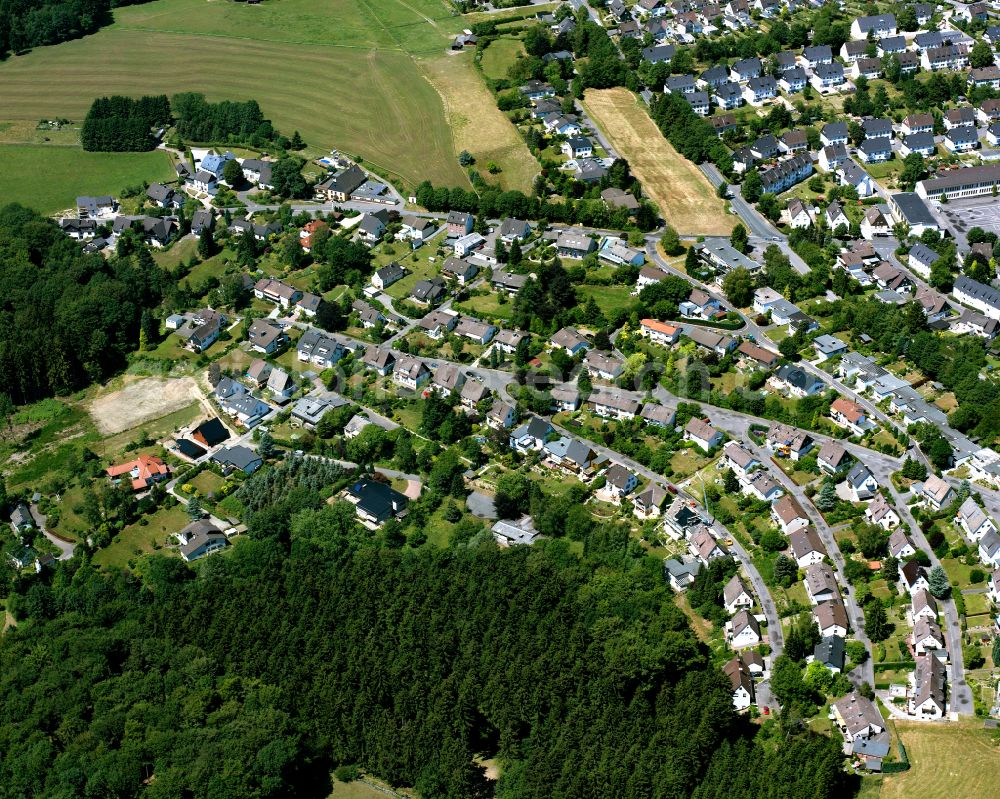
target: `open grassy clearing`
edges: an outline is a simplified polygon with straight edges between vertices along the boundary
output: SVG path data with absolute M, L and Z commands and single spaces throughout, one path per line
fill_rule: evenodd
M 159 180 L 172 180 L 175 176 L 169 157 L 165 152 L 131 153 L 99 153 L 85 152 L 77 146 L 70 147 L 51 144 L 0 144 L 0 204 L 19 202 L 45 214 L 52 214 L 75 206 L 75 198 L 80 195 L 118 194 L 123 187 Z M 0 94 L 4 81 L 0 77 Z
M 93 561 L 96 565 L 112 568 L 126 568 L 130 559 L 153 551 L 175 542 L 171 536 L 189 523 L 189 519 L 183 506 L 179 504 L 169 508 L 161 508 L 151 515 L 140 519 L 146 523 L 136 522 L 124 528 L 107 547 L 100 550 L 94 555 Z
M 885 777 L 882 785 L 881 799 L 907 799 L 918 796 L 928 799 L 952 799 L 956 797 L 979 799 L 996 795 L 996 787 L 1000 779 L 1000 753 L 983 728 L 981 720 L 971 721 L 944 725 L 915 722 L 897 722 L 897 728 L 912 765 L 909 771 Z
M 723 201 L 716 197 L 712 186 L 696 166 L 682 157 L 665 139 L 635 95 L 622 87 L 603 90 L 588 90 L 585 95 L 584 107 L 622 156 L 629 161 L 632 172 L 641 181 L 644 190 L 658 207 L 668 223 L 683 234 L 729 235 L 734 225 L 734 217 L 726 213 Z
M 95 96 L 116 93 L 132 95 L 200 90 L 212 101 L 257 99 L 266 115 L 284 132 L 301 131 L 313 156 L 334 147 L 364 159 L 371 166 L 409 188 L 424 179 L 443 185 L 467 185 L 463 170 L 457 165 L 455 146 L 463 141 L 449 130 L 449 122 L 460 122 L 458 108 L 477 122 L 481 157 L 502 165 L 505 185 L 525 186 L 531 157 L 476 75 L 470 57 L 445 55 L 450 38 L 469 23 L 440 0 L 288 0 L 256 6 L 204 0 L 161 0 L 116 10 L 116 23 L 94 35 L 13 58 L 0 65 L 0 118 L 10 127 L 0 131 L 0 140 L 37 141 L 39 134 L 33 128 L 38 119 L 64 117 L 80 121 Z M 103 189 L 120 190 L 120 180 Z M 159 176 L 146 173 L 139 177 L 155 181 Z M 48 173 L 62 180 L 63 169 Z
M 509 38 L 497 38 L 483 52 L 481 59 L 481 66 L 486 76 L 492 79 L 497 80 L 506 78 L 509 70 L 519 57 L 525 54 L 524 46 L 519 39 Z
M 494 162 L 502 169 L 497 178 L 503 188 L 530 192 L 534 178 L 538 171 L 538 165 L 511 122 L 496 106 L 494 99 L 477 73 L 469 58 L 444 55 L 434 58 L 421 59 L 420 63 L 442 100 L 456 153 L 466 150 L 476 158 L 477 168 L 485 174 L 487 163 Z

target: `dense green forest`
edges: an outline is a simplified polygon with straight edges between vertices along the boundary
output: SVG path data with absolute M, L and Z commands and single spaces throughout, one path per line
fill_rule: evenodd
M 137 99 L 117 95 L 95 99 L 81 127 L 81 146 L 88 151 L 121 152 L 143 151 L 155 149 L 157 142 L 152 130 L 156 126 L 169 124 L 171 117 L 171 107 L 166 95 L 147 96 Z
M 123 368 L 127 354 L 136 348 L 143 308 L 156 307 L 170 277 L 156 266 L 145 247 L 129 257 L 106 260 L 99 255 L 82 255 L 79 244 L 63 234 L 55 223 L 22 206 L 14 204 L 0 208 L 0 369 L 4 391 L 18 404 L 85 387 Z
M 204 561 L 197 575 L 177 559 L 156 556 L 144 563 L 139 576 L 97 573 L 84 558 L 60 566 L 53 576 L 24 578 L 9 604 L 22 621 L 0 641 L 0 797 L 249 797 L 326 796 L 329 769 L 354 763 L 394 783 L 414 785 L 422 797 L 691 797 L 829 797 L 846 795 L 837 745 L 829 738 L 779 729 L 776 722 L 754 739 L 732 708 L 728 683 L 697 643 L 666 589 L 657 560 L 629 558 L 627 533 L 609 527 L 591 532 L 581 561 L 560 541 L 514 550 L 498 550 L 487 534 L 453 550 L 380 548 L 355 522 L 352 507 L 342 504 L 288 513 L 287 501 L 279 513 L 254 513 L 257 540 L 243 539 L 229 555 Z M 505 772 L 494 787 L 473 760 L 474 753 L 499 755 Z
M 150 0 L 0 0 L 0 60 L 11 53 L 17 53 L 39 46 L 54 44 L 78 38 L 95 32 L 112 21 L 111 8 L 139 4 Z

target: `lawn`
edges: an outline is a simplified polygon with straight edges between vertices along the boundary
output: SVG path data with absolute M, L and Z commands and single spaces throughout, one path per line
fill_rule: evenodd
M 211 471 L 205 470 L 197 475 L 191 482 L 200 497 L 205 497 L 219 490 L 222 486 L 224 482 L 223 478 Z
M 499 301 L 499 294 L 491 292 L 484 295 L 473 296 L 463 302 L 452 306 L 456 311 L 481 314 L 501 323 L 508 322 L 513 308 L 512 302 L 509 300 L 502 305 Z
M 176 177 L 169 156 L 163 152 L 133 153 L 86 153 L 80 147 L 39 144 L 0 144 L 0 203 L 19 202 L 47 215 L 75 207 L 75 198 L 80 195 L 119 194 L 124 187 L 155 181 L 171 180 Z M 0 65 L 0 98 L 6 93 L 4 65 Z M 0 114 L 10 113 L 6 99 L 0 99 Z
M 150 553 L 168 543 L 171 535 L 184 527 L 190 521 L 183 506 L 179 505 L 169 508 L 161 508 L 151 515 L 142 519 L 147 524 L 134 523 L 124 528 L 115 538 L 111 544 L 94 555 L 93 562 L 97 565 L 112 568 L 126 568 L 131 559 L 137 556 Z
M 714 188 L 697 166 L 682 157 L 665 139 L 635 95 L 623 88 L 587 90 L 584 105 L 589 114 L 608 137 L 611 143 L 628 162 L 634 175 L 642 182 L 643 188 L 660 210 L 667 222 L 683 234 L 728 235 L 734 226 L 736 218 L 726 213 L 724 201 L 716 197 Z
M 481 58 L 481 66 L 484 74 L 489 78 L 496 80 L 505 79 L 511 66 L 515 64 L 517 59 L 525 54 L 524 46 L 519 39 L 503 37 L 493 40 L 483 52 Z
M 630 307 L 637 299 L 631 296 L 632 286 L 598 286 L 585 284 L 577 287 L 578 292 L 581 302 L 585 302 L 589 297 L 593 297 L 601 311 L 607 316 Z
M 371 166 L 411 188 L 425 178 L 442 185 L 468 185 L 458 162 L 446 103 L 472 81 L 486 94 L 474 98 L 468 110 L 478 126 L 487 110 L 494 118 L 485 124 L 491 129 L 499 117 L 508 128 L 508 145 L 513 143 L 514 132 L 478 79 L 470 56 L 445 56 L 451 37 L 469 23 L 438 0 L 290 0 L 257 5 L 199 0 L 158 0 L 152 3 L 115 9 L 116 23 L 93 35 L 12 58 L 0 65 L 0 117 L 16 122 L 58 117 L 82 120 L 94 96 L 118 93 L 133 95 L 201 91 L 212 101 L 256 99 L 267 117 L 283 132 L 300 131 L 308 145 L 307 155 L 318 155 L 333 147 L 364 158 Z M 523 158 L 530 157 L 522 143 Z
M 951 799 L 955 797 L 986 797 L 996 795 L 996 787 L 1000 779 L 1000 760 L 997 749 L 982 726 L 982 720 L 941 725 L 916 722 L 897 722 L 896 726 L 911 763 L 911 769 L 902 773 L 884 777 L 880 799 L 906 799 L 917 796 L 927 799 Z

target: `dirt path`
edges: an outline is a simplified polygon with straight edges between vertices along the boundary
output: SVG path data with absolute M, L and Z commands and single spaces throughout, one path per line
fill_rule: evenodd
M 713 187 L 697 166 L 681 156 L 663 136 L 635 95 L 623 87 L 603 90 L 587 90 L 583 104 L 587 112 L 609 140 L 611 145 L 628 161 L 633 173 L 641 182 L 645 192 L 660 209 L 666 221 L 680 233 L 691 235 L 730 235 L 737 217 L 726 213 L 724 202 L 716 197 Z

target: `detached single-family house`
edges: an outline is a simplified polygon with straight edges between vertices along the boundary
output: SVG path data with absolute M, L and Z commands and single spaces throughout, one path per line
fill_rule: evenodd
M 724 435 L 717 430 L 706 420 L 696 418 L 692 417 L 684 429 L 683 440 L 691 442 L 695 444 L 707 452 L 720 444 Z
M 819 603 L 813 609 L 814 620 L 822 637 L 832 637 L 845 638 L 849 629 L 849 623 L 847 614 L 844 604 L 838 599 L 831 599 Z
M 724 672 L 731 682 L 733 691 L 733 706 L 738 711 L 745 710 L 756 703 L 754 683 L 749 669 L 740 656 L 736 656 L 722 667 Z
M 761 644 L 762 636 L 759 623 L 755 617 L 746 610 L 740 610 L 726 626 L 731 647 L 736 650 Z
M 831 440 L 823 441 L 817 456 L 817 463 L 819 467 L 824 473 L 832 475 L 838 473 L 847 466 L 851 459 L 844 447 L 838 442 Z
M 431 372 L 420 359 L 410 356 L 402 356 L 395 364 L 393 372 L 393 383 L 411 391 L 416 391 L 431 378 Z
M 405 515 L 409 501 L 407 497 L 387 484 L 367 478 L 362 478 L 348 487 L 345 492 L 345 498 L 355 506 L 356 514 L 362 522 L 371 527 L 378 527 L 390 518 Z
M 225 534 L 213 524 L 207 520 L 201 519 L 192 522 L 174 535 L 179 544 L 179 551 L 183 560 L 188 562 L 224 549 L 228 544 L 228 540 Z
M 828 601 L 835 601 L 840 602 L 840 591 L 832 567 L 824 562 L 806 567 L 805 580 L 805 588 L 811 603 L 815 605 Z
M 809 518 L 795 499 L 787 495 L 782 497 L 772 505 L 771 518 L 778 526 L 783 534 L 788 535 L 799 530 L 805 529 L 810 523 Z
M 912 596 L 917 590 L 929 590 L 929 584 L 925 570 L 917 561 L 912 560 L 906 562 L 901 565 L 899 571 L 900 583 L 903 589 Z
M 723 604 L 728 613 L 732 615 L 741 610 L 748 610 L 753 607 L 754 601 L 754 596 L 739 574 L 734 574 L 733 576 L 724 587 L 723 592 Z
M 795 530 L 789 535 L 790 549 L 795 561 L 799 568 L 806 568 L 811 565 L 821 563 L 828 554 L 817 532 L 810 527 Z
M 865 510 L 865 518 L 868 523 L 877 525 L 886 530 L 890 530 L 900 524 L 901 520 L 899 515 L 889 502 L 882 494 L 878 494 Z M 892 539 L 890 536 L 890 548 L 892 544 Z
M 993 521 L 975 501 L 972 497 L 968 497 L 959 508 L 956 518 L 960 526 L 972 541 L 977 542 L 990 531 L 996 532 L 997 528 Z
M 133 491 L 143 491 L 157 483 L 167 479 L 170 474 L 170 467 L 160 458 L 152 455 L 140 454 L 136 459 L 106 468 L 106 474 L 113 482 L 117 483 L 127 479 Z
M 831 704 L 831 715 L 845 739 L 850 742 L 860 739 L 872 738 L 886 731 L 886 724 L 875 704 L 856 691 L 854 691 Z
M 750 473 L 761 466 L 759 459 L 742 443 L 735 441 L 729 441 L 723 449 L 724 463 L 735 472 L 738 478 L 747 479 Z
M 651 342 L 665 346 L 670 346 L 674 344 L 679 340 L 682 330 L 678 327 L 667 323 L 652 319 L 643 319 L 640 323 L 640 331 L 642 335 L 650 339 Z
M 859 461 L 854 466 L 849 472 L 845 480 L 848 493 L 853 501 L 860 502 L 873 498 L 879 487 L 877 480 L 865 465 Z
M 590 342 L 574 328 L 570 327 L 564 327 L 559 330 L 551 337 L 550 341 L 553 347 L 558 347 L 564 349 L 568 355 L 574 356 L 590 347 Z
M 937 511 L 948 505 L 953 497 L 953 492 L 949 484 L 932 473 L 922 485 L 919 492 L 922 501 Z

